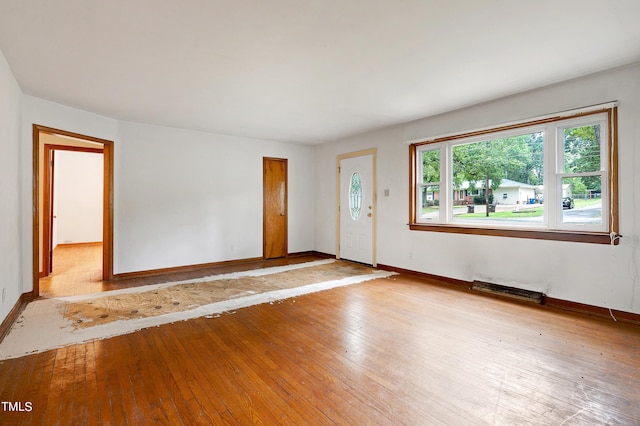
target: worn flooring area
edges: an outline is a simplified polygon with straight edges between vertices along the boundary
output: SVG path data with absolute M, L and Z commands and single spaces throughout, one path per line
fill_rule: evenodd
M 274 269 L 267 269 L 239 274 L 231 274 L 211 277 L 179 283 L 156 285 L 142 291 L 121 291 L 98 294 L 90 298 L 77 297 L 62 299 L 67 301 L 63 315 L 76 328 L 83 328 L 97 326 L 115 321 L 158 316 L 179 312 L 230 299 L 278 290 L 284 290 L 369 274 L 374 274 L 376 270 L 365 266 L 352 263 L 327 260 Z
M 417 425 L 640 425 L 640 327 L 633 325 L 472 293 L 415 276 L 398 275 L 234 310 L 211 318 L 203 317 L 145 329 L 130 334 L 70 346 L 0 362 L 0 400 L 31 405 L 31 411 L 0 412 L 0 424 L 218 424 Z
M 157 325 L 204 316 L 218 315 L 223 312 L 255 304 L 275 301 L 308 293 L 392 275 L 391 273 L 348 262 L 327 259 L 284 266 L 217 275 L 191 280 L 136 287 L 84 295 L 40 299 L 32 302 L 24 309 L 6 337 L 0 343 L 0 359 L 6 359 L 77 343 L 110 337 Z

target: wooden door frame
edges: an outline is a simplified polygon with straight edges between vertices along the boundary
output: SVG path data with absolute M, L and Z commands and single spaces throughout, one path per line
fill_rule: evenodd
M 46 162 L 50 157 L 50 152 L 61 151 L 69 151 L 104 154 L 104 148 L 96 148 L 82 147 L 54 144 L 48 144 L 44 143 L 43 192 L 43 244 L 42 255 L 43 261 L 42 268 L 43 270 L 39 277 L 47 276 L 51 269 L 51 253 L 53 231 L 51 227 L 53 212 L 53 205 L 51 201 L 53 198 L 53 182 L 54 176 L 48 171 L 53 168 L 48 166 Z
M 340 259 L 340 219 L 341 185 L 340 164 L 341 160 L 357 157 L 372 155 L 372 204 L 372 266 L 377 267 L 377 147 L 349 153 L 341 154 L 336 157 L 336 241 L 336 259 Z
M 288 256 L 288 159 L 284 158 L 267 157 L 263 157 L 263 245 L 263 259 L 266 259 L 266 219 L 265 221 L 266 213 L 265 193 L 266 185 L 266 165 L 268 161 L 277 161 L 285 163 L 285 197 L 284 204 L 285 216 L 284 243 L 285 258 Z
M 113 204 L 114 196 L 114 142 L 103 139 L 39 125 L 32 124 L 33 152 L 32 174 L 33 178 L 32 187 L 32 210 L 33 214 L 32 221 L 32 245 L 33 297 L 39 297 L 40 261 L 40 208 L 39 204 L 40 170 L 40 155 L 39 151 L 41 134 L 46 134 L 70 137 L 76 139 L 103 144 L 103 162 L 103 244 L 102 279 L 106 281 L 113 279 L 113 230 L 114 208 Z M 50 233 L 48 220 L 43 217 L 43 239 L 44 235 L 44 226 Z M 48 175 L 48 166 L 43 168 Z M 43 240 L 43 251 L 46 245 Z M 43 203 L 43 211 L 45 207 Z

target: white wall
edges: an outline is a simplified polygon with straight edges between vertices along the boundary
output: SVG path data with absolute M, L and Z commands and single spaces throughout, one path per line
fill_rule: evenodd
M 22 92 L 11 72 L 2 52 L 0 52 L 0 198 L 0 323 L 4 320 L 16 303 L 22 293 L 21 251 L 20 224 L 21 220 L 20 207 L 20 180 L 19 169 L 20 147 L 20 121 Z
M 262 157 L 288 158 L 289 218 L 289 252 L 313 250 L 314 181 L 312 147 L 302 146 L 132 123 L 121 123 L 116 145 L 117 205 L 116 209 L 118 242 L 117 272 L 121 273 L 256 257 L 262 257 Z
M 378 147 L 378 263 L 469 281 L 477 279 L 544 292 L 551 297 L 636 313 L 640 313 L 640 193 L 640 119 L 640 64 L 626 67 L 452 112 L 384 129 L 316 147 L 316 204 L 315 249 L 322 252 L 335 253 L 335 161 L 336 155 L 373 147 Z M 619 99 L 619 161 L 620 233 L 624 236 L 619 246 L 414 231 L 408 230 L 409 170 L 408 146 L 403 141 L 491 126 L 559 111 L 605 102 Z M 382 196 L 384 189 L 389 189 L 389 197 Z
M 21 226 L 23 286 L 22 292 L 32 290 L 32 141 L 32 124 L 36 124 L 114 141 L 115 168 L 114 173 L 114 273 L 120 273 L 262 256 L 262 157 L 289 158 L 289 252 L 313 250 L 314 196 L 313 151 L 311 147 L 117 121 L 112 119 L 29 96 L 23 96 L 20 161 L 22 222 Z
M 515 188 L 511 187 L 509 188 L 498 188 L 493 192 L 494 196 L 494 202 L 501 204 L 527 204 L 529 199 L 535 198 L 535 193 L 534 189 L 530 188 Z M 507 194 L 507 199 L 503 198 L 503 194 Z
M 53 247 L 60 244 L 102 241 L 103 191 L 103 154 L 97 153 L 57 150 L 55 154 L 54 185 L 54 240 Z

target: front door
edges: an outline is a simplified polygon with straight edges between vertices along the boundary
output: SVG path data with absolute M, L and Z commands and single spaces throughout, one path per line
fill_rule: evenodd
M 341 159 L 339 167 L 340 183 L 340 204 L 339 208 L 340 224 L 340 234 L 339 257 L 367 264 L 374 264 L 373 238 L 374 226 L 374 195 L 373 154 L 359 156 Z
M 285 257 L 288 251 L 287 244 L 288 237 L 287 200 L 287 159 L 263 158 L 263 255 L 265 259 Z

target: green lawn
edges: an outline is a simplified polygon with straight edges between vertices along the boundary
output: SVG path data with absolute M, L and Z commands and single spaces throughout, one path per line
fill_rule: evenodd
M 542 216 L 544 213 L 544 205 L 536 204 L 529 207 L 523 207 L 517 212 L 513 211 L 489 213 L 489 218 L 512 218 L 535 217 Z M 601 202 L 601 199 L 574 199 L 574 208 L 583 208 L 595 205 Z M 486 213 L 473 213 L 471 214 L 466 213 L 462 214 L 455 214 L 455 218 L 482 218 L 486 217 Z M 422 214 L 425 215 L 429 213 L 437 212 L 439 209 L 438 205 L 431 207 L 422 207 Z
M 601 202 L 601 199 L 597 198 L 599 199 L 574 199 L 574 207 L 577 208 L 583 208 L 595 205 Z
M 512 218 L 535 217 L 542 216 L 544 213 L 544 209 L 541 205 L 539 207 L 523 209 L 518 212 L 513 211 L 497 212 L 490 212 L 489 215 L 490 218 L 505 218 L 507 219 Z M 461 214 L 454 216 L 457 218 L 485 218 L 487 213 L 483 213 Z
M 434 206 L 430 207 L 423 207 L 422 210 L 422 215 L 424 215 L 430 213 L 437 212 L 439 211 L 439 207 L 437 206 Z
M 534 217 L 543 215 L 544 209 L 542 205 L 532 209 L 522 209 L 518 212 L 491 212 L 489 217 L 501 218 Z M 454 213 L 456 218 L 479 218 L 486 217 L 486 213 L 458 214 Z M 440 209 L 437 207 L 424 207 L 422 210 L 422 215 L 438 211 Z

